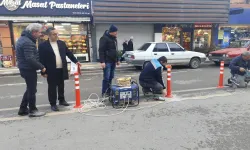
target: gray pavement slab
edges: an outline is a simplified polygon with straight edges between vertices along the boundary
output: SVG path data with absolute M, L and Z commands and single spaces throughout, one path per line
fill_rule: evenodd
M 250 104 L 248 91 L 239 89 L 235 92 L 221 97 L 201 97 L 196 99 L 192 99 L 192 95 L 189 99 L 174 99 L 174 101 L 162 103 L 153 107 L 137 110 L 127 110 L 119 115 L 107 117 L 99 117 L 87 116 L 82 113 L 72 113 L 54 116 L 31 119 L 5 122 L 0 122 L 0 133 L 3 135 L 0 139 L 1 148 L 5 150 L 53 150 L 57 149 L 64 150 L 83 150 L 81 149 L 100 150 L 106 149 L 113 150 L 129 150 L 133 149 L 144 150 L 163 150 L 167 149 L 172 150 L 198 150 L 203 149 L 214 150 L 232 150 L 239 149 L 246 150 L 250 149 L 249 137 L 250 123 L 249 110 Z M 117 113 L 123 110 L 106 109 L 108 110 L 98 110 L 85 113 L 95 115 L 101 115 Z M 222 90 L 221 92 L 227 92 Z

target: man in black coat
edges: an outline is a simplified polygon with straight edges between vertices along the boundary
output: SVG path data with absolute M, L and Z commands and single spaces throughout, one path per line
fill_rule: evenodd
M 26 91 L 24 94 L 21 105 L 19 110 L 18 115 L 23 116 L 28 115 L 28 113 L 30 117 L 40 117 L 45 115 L 44 111 L 40 113 L 36 107 L 36 103 L 37 81 L 37 70 L 41 70 L 42 72 L 46 72 L 46 68 L 39 61 L 39 56 L 38 51 L 36 45 L 36 41 L 41 35 L 42 25 L 40 24 L 34 23 L 27 26 L 26 30 L 22 32 L 21 36 L 18 40 L 16 44 L 16 56 L 21 76 L 25 80 L 26 84 Z M 27 107 L 29 104 L 29 110 Z
M 65 80 L 69 78 L 68 73 L 66 55 L 73 62 L 80 66 L 82 65 L 77 61 L 77 60 L 73 54 L 69 50 L 64 42 L 60 40 L 58 40 L 58 32 L 53 27 L 49 27 L 46 32 L 49 36 L 49 40 L 48 40 L 43 43 L 39 45 L 39 49 L 40 59 L 41 63 L 47 68 L 46 72 L 41 74 L 45 77 L 47 77 L 48 87 L 48 95 L 50 104 L 53 111 L 59 111 L 59 110 L 56 104 L 57 102 L 57 92 L 58 94 L 59 105 L 68 106 L 70 105 L 66 102 L 64 95 L 64 80 Z
M 133 43 L 133 37 L 134 36 L 130 37 L 130 39 L 128 43 L 128 51 L 133 51 L 134 50 Z
M 104 35 L 100 38 L 99 45 L 99 54 L 101 66 L 103 69 L 103 74 L 102 91 L 102 95 L 105 96 L 105 94 L 108 95 L 110 94 L 110 88 L 109 88 L 112 82 L 113 77 L 114 79 L 114 74 L 116 66 L 120 64 L 118 56 L 117 37 L 117 32 L 118 30 L 116 26 L 112 25 L 111 25 L 108 31 L 105 31 Z

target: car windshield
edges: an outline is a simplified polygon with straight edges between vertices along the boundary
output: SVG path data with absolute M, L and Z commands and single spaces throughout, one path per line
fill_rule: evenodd
M 138 50 L 145 51 L 148 49 L 151 44 L 152 43 L 146 43 L 142 45 Z

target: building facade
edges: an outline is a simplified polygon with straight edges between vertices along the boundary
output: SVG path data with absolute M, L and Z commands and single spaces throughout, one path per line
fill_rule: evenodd
M 44 25 L 44 32 L 48 26 L 52 26 L 56 28 L 59 32 L 59 39 L 65 41 L 68 47 L 81 62 L 86 62 L 90 61 L 90 48 L 91 40 L 90 24 L 92 16 L 92 6 L 91 0 L 69 0 L 71 1 L 62 0 L 44 1 L 42 2 L 38 0 L 29 0 L 31 1 L 19 0 L 14 2 L 6 0 L 0 0 L 0 54 L 6 56 L 12 56 L 12 61 L 14 65 L 16 64 L 15 59 L 15 44 L 22 32 L 28 24 L 36 22 Z M 37 45 L 41 42 L 49 38 L 45 35 L 40 39 L 39 38 Z
M 214 43 L 218 43 L 218 30 L 219 24 L 224 24 L 228 22 L 229 0 L 176 0 L 142 0 L 138 1 L 130 0 L 93 0 L 94 21 L 92 42 L 93 46 L 93 60 L 98 59 L 98 43 L 105 30 L 107 30 L 110 24 L 114 24 L 119 28 L 118 39 L 119 50 L 122 50 L 122 44 L 125 39 L 128 40 L 132 35 L 134 38 L 134 43 L 135 49 L 139 48 L 144 42 L 161 41 L 171 41 L 179 43 L 188 50 L 193 50 L 198 47 L 209 47 Z
M 236 47 L 243 46 L 245 42 L 249 41 L 250 39 L 250 20 L 248 19 L 250 15 L 250 1 L 246 0 L 231 0 L 229 22 L 225 24 L 221 24 L 219 27 L 219 45 L 223 48 L 232 47 Z

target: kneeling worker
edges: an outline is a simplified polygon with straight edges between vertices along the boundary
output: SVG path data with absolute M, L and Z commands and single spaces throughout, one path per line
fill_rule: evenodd
M 158 59 L 154 59 L 149 62 L 144 68 L 140 75 L 139 80 L 141 86 L 142 86 L 144 93 L 151 92 L 153 92 L 153 94 L 163 94 L 164 97 L 166 93 L 166 88 L 164 83 L 163 80 L 162 74 L 163 70 L 163 66 L 167 65 L 167 58 L 164 56 L 163 56 Z
M 250 52 L 248 51 L 244 51 L 241 56 L 238 56 L 232 60 L 229 66 L 229 67 L 231 70 L 232 78 L 228 80 L 229 84 L 232 82 L 238 86 L 239 87 L 245 87 L 247 86 L 246 82 L 248 82 L 247 79 L 248 78 L 246 73 L 247 73 L 250 68 Z

